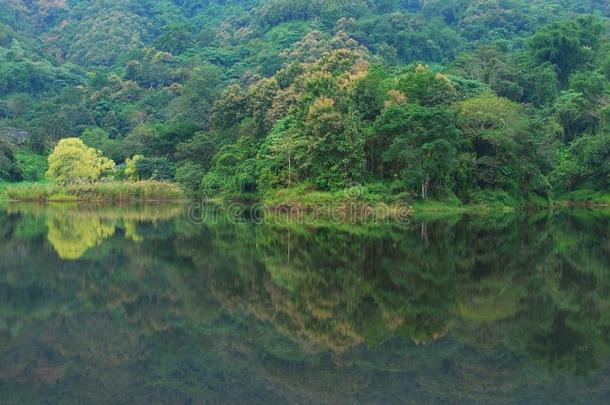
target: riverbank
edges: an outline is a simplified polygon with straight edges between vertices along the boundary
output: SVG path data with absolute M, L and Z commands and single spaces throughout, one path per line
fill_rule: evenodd
M 610 192 L 598 192 L 591 190 L 578 190 L 560 197 L 557 202 L 560 205 L 566 207 L 600 208 L 606 208 L 610 207 Z
M 64 186 L 48 183 L 6 183 L 0 184 L 0 200 L 11 201 L 40 202 L 98 202 L 115 203 L 122 202 L 185 201 L 189 199 L 178 184 L 174 183 L 154 181 L 124 182 L 116 182 L 105 182 Z
M 400 196 L 392 196 L 382 192 L 376 192 L 369 189 L 358 187 L 335 192 L 312 191 L 302 187 L 296 187 L 291 189 L 276 190 L 258 198 L 265 207 L 278 207 L 278 211 L 298 211 L 313 212 L 323 215 L 341 215 L 342 212 L 359 213 L 365 217 L 371 215 L 377 218 L 381 215 L 390 218 L 402 218 L 406 216 L 423 218 L 428 217 L 438 218 L 444 216 L 451 216 L 465 214 L 501 214 L 516 211 L 520 206 L 503 204 L 495 201 L 491 202 L 472 204 L 465 204 L 455 197 L 442 200 L 429 199 L 424 201 Z
M 425 200 L 410 199 L 402 195 L 397 196 L 363 187 L 356 187 L 333 192 L 313 190 L 303 186 L 286 189 L 274 190 L 265 194 L 224 195 L 205 200 L 211 203 L 221 205 L 237 202 L 244 205 L 262 204 L 268 212 L 312 213 L 320 217 L 340 216 L 349 213 L 363 219 L 368 217 L 401 218 L 406 216 L 433 217 L 467 214 L 480 215 L 499 214 L 534 208 L 610 208 L 610 193 L 581 190 L 560 196 L 554 200 L 545 200 L 539 199 L 520 203 L 515 201 L 495 198 L 493 194 L 477 203 L 465 204 L 455 197 L 438 200 L 431 199 Z M 146 202 L 184 202 L 203 199 L 196 196 L 186 194 L 177 183 L 155 181 L 121 182 L 116 181 L 66 186 L 61 186 L 50 183 L 0 183 L 0 201 L 49 202 L 97 202 L 101 203 Z

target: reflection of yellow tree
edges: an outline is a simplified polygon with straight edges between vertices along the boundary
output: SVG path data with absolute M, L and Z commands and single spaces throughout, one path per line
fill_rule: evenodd
M 48 240 L 62 259 L 75 260 L 80 258 L 89 249 L 96 246 L 105 239 L 113 235 L 115 231 L 116 223 L 111 221 L 106 221 L 94 216 L 90 217 L 74 217 L 49 215 L 46 219 L 46 224 L 48 228 Z
M 127 205 L 123 206 L 71 205 L 60 204 L 56 205 L 18 204 L 20 205 L 9 207 L 8 212 L 45 218 L 45 222 L 48 229 L 48 240 L 62 259 L 75 260 L 81 257 L 89 249 L 98 245 L 105 239 L 113 235 L 117 226 L 124 225 L 125 231 L 125 236 L 135 242 L 140 242 L 144 241 L 144 236 L 138 232 L 138 224 L 143 223 L 154 223 L 175 218 L 183 213 L 183 207 L 179 205 Z
M 10 213 L 15 213 L 29 215 L 36 217 L 43 216 L 81 217 L 86 216 L 95 216 L 105 220 L 141 222 L 152 222 L 170 220 L 178 217 L 184 213 L 184 207 L 180 205 L 150 204 L 118 205 L 75 205 L 55 204 L 47 205 L 18 203 L 17 205 L 9 205 L 6 210 Z
M 138 233 L 137 228 L 137 223 L 133 221 L 127 220 L 126 219 L 124 223 L 125 229 L 125 237 L 135 242 L 142 242 L 144 239 L 144 237 Z

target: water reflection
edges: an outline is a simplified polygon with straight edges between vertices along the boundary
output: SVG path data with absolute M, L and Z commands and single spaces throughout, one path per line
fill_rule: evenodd
M 0 212 L 0 395 L 17 400 L 67 398 L 77 403 L 93 398 L 97 403 L 125 397 L 134 401 L 182 402 L 199 401 L 401 402 L 398 398 L 420 402 L 526 401 L 591 402 L 607 400 L 610 364 L 610 215 L 597 211 L 544 212 L 533 216 L 461 217 L 403 225 L 324 226 L 191 224 L 180 206 L 151 206 L 118 208 L 19 205 Z
M 52 204 L 46 206 L 29 204 L 31 205 L 10 206 L 8 212 L 28 215 L 33 217 L 34 221 L 44 219 L 44 223 L 47 229 L 47 239 L 60 258 L 68 260 L 78 260 L 90 249 L 101 244 L 105 240 L 114 235 L 117 227 L 123 228 L 125 237 L 136 242 L 142 242 L 145 238 L 137 233 L 137 226 L 139 222 L 155 222 L 175 218 L 184 213 L 181 206 L 151 205 L 129 205 L 114 207 L 91 205 Z

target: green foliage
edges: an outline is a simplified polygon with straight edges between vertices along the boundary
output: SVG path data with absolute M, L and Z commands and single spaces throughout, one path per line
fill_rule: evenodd
M 571 143 L 567 148 L 563 150 L 558 154 L 557 163 L 553 174 L 559 191 L 571 191 L 581 186 L 585 185 L 594 190 L 607 191 L 610 187 L 610 132 L 602 132 L 597 134 L 588 134 Z
M 104 202 L 108 203 L 131 202 L 164 201 L 177 201 L 185 198 L 183 190 L 177 185 L 173 183 L 148 180 L 150 181 L 124 182 L 114 181 L 91 183 L 82 183 L 65 185 L 37 183 L 24 183 L 8 186 L 4 191 L 6 197 L 10 200 L 36 202 L 72 202 L 76 201 L 89 202 Z
M 88 129 L 84 131 L 80 138 L 87 146 L 100 150 L 104 155 L 116 161 L 122 161 L 125 157 L 122 148 L 121 142 L 110 138 L 108 134 L 103 130 L 99 128 L 92 129 Z
M 456 91 L 448 77 L 439 73 L 434 72 L 428 67 L 420 64 L 409 70 L 399 78 L 397 89 L 404 93 L 410 101 L 415 102 L 424 106 L 432 106 L 440 104 L 448 104 L 455 100 L 457 96 Z
M 595 53 L 598 49 L 601 36 L 605 29 L 602 23 L 592 17 L 580 18 L 575 21 L 556 23 L 546 26 L 531 37 L 528 44 L 534 58 L 540 64 L 547 62 L 553 64 L 558 70 L 559 78 L 562 83 L 566 83 L 571 73 L 581 66 L 593 60 Z
M 376 121 L 375 125 L 378 136 L 389 139 L 389 146 L 383 157 L 391 177 L 402 185 L 408 191 L 425 199 L 431 194 L 439 195 L 451 190 L 454 174 L 457 168 L 456 152 L 460 134 L 454 124 L 453 112 L 443 107 L 397 106 L 389 108 Z
M 0 148 L 0 178 L 8 181 L 39 179 L 41 166 L 33 154 L 43 155 L 66 135 L 77 135 L 86 144 L 119 163 L 135 155 L 147 157 L 114 174 L 115 178 L 179 180 L 191 192 L 240 194 L 269 193 L 301 185 L 335 193 L 356 185 L 383 184 L 387 200 L 421 198 L 430 195 L 458 196 L 464 202 L 479 200 L 481 195 L 505 193 L 515 200 L 543 198 L 573 187 L 604 188 L 605 140 L 610 124 L 610 66 L 607 4 L 594 0 L 571 2 L 558 0 L 524 1 L 417 0 L 327 1 L 149 1 L 126 0 L 31 2 L 12 0 L 0 9 L 0 125 L 28 133 L 26 139 L 5 141 Z
M 364 141 L 360 127 L 354 113 L 349 114 L 345 117 L 335 108 L 335 100 L 323 97 L 315 100 L 310 107 L 304 123 L 304 132 L 309 148 L 306 165 L 310 167 L 312 180 L 321 189 L 330 189 L 345 188 L 352 182 L 358 182 L 362 175 L 364 159 Z
M 201 181 L 205 174 L 205 169 L 200 165 L 191 162 L 187 162 L 180 166 L 176 169 L 175 178 L 178 183 L 181 184 L 184 189 L 190 192 L 195 193 L 199 191 L 201 186 Z
M 9 143 L 1 139 L 0 140 L 0 181 L 6 181 L 15 180 L 17 174 L 14 167 L 15 163 L 15 157 L 14 153 L 13 148 Z
M 59 142 L 48 159 L 49 166 L 46 174 L 47 178 L 60 185 L 65 185 L 87 183 L 91 183 L 97 181 L 115 167 L 115 163 L 103 156 L 99 150 L 87 147 L 79 138 L 66 138 Z
M 15 167 L 19 174 L 20 180 L 28 182 L 35 182 L 44 180 L 46 171 L 48 170 L 48 162 L 45 156 L 38 155 L 24 151 L 20 151 L 15 154 Z
M 138 171 L 137 165 L 139 161 L 143 160 L 144 156 L 140 155 L 136 155 L 131 158 L 127 158 L 125 162 L 125 166 L 124 173 L 126 179 L 133 181 L 139 180 Z
M 138 179 L 147 180 L 170 181 L 174 179 L 175 173 L 175 166 L 168 158 L 164 157 L 158 158 L 146 158 L 134 159 Z
M 165 51 L 175 54 L 179 54 L 185 51 L 192 43 L 192 29 L 185 25 L 173 24 L 163 27 L 161 35 L 156 39 L 154 44 L 156 48 Z

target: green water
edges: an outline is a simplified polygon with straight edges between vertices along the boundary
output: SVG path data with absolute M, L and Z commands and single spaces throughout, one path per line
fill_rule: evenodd
M 233 223 L 223 220 L 196 224 L 188 220 L 184 206 L 96 207 L 17 205 L 0 208 L 0 403 L 186 403 L 607 403 L 610 399 L 610 214 L 597 211 L 573 211 L 492 217 L 454 217 L 400 225 L 318 225 Z

